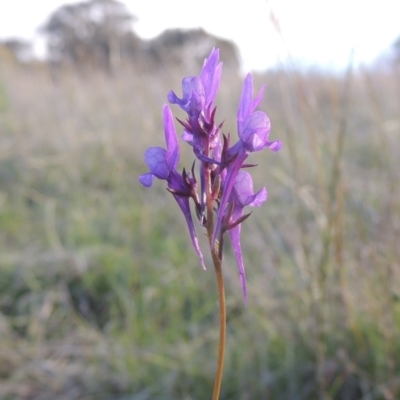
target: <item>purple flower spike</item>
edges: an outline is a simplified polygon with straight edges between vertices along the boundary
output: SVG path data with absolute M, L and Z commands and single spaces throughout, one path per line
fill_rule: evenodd
M 249 173 L 244 171 L 257 165 L 246 161 L 250 154 L 268 148 L 273 151 L 279 151 L 282 146 L 280 141 L 268 141 L 271 126 L 269 118 L 265 112 L 257 110 L 263 98 L 265 85 L 262 86 L 258 94 L 254 94 L 252 74 L 248 74 L 245 78 L 236 117 L 238 138 L 234 144 L 230 134 L 222 132 L 224 122 L 217 119 L 215 101 L 221 80 L 222 64 L 219 60 L 219 49 L 213 48 L 198 75 L 185 77 L 182 81 L 182 97 L 178 97 L 174 91 L 170 91 L 167 96 L 169 103 L 178 105 L 186 114 L 185 118 L 176 120 L 183 126 L 182 137 L 183 141 L 190 146 L 198 162 L 193 162 L 191 169 L 178 174 L 177 169 L 180 154 L 173 116 L 168 106 L 164 105 L 164 129 L 166 144 L 166 149 L 159 147 L 150 147 L 145 154 L 145 159 L 149 172 L 138 177 L 144 187 L 151 187 L 155 178 L 166 180 L 168 184 L 167 189 L 173 195 L 185 217 L 193 246 L 205 270 L 204 262 L 193 223 L 190 206 L 190 198 L 194 201 L 196 216 L 201 226 L 206 228 L 207 235 L 212 229 L 211 250 L 214 263 L 222 263 L 225 232 L 229 232 L 237 263 L 245 306 L 247 301 L 246 279 L 240 240 L 241 224 L 251 215 L 243 212 L 246 206 L 256 207 L 261 205 L 267 198 L 267 190 L 263 188 L 254 194 L 252 178 Z M 216 211 L 215 219 L 208 216 Z M 195 167 L 200 168 L 197 175 Z M 195 175 L 200 179 L 198 183 Z
M 244 208 L 246 206 L 255 206 L 259 207 L 267 198 L 267 192 L 265 188 L 263 188 L 255 194 L 253 192 L 253 184 L 251 176 L 248 172 L 240 171 L 237 176 L 234 187 L 231 194 L 231 201 L 234 205 L 232 214 L 230 218 L 230 222 L 233 226 L 239 218 L 243 216 Z M 242 254 L 240 239 L 241 227 L 241 222 L 229 230 L 231 240 L 234 250 L 238 268 L 242 289 L 244 303 L 246 306 L 247 300 L 247 291 L 245 271 Z

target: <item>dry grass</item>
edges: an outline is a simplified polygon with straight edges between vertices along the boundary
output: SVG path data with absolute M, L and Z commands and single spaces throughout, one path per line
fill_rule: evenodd
M 170 71 L 151 76 L 124 69 L 111 77 L 98 72 L 82 75 L 65 71 L 53 79 L 45 68 L 10 68 L 3 65 L 0 77 L 0 369 L 0 399 L 202 399 L 211 395 L 218 332 L 216 286 L 211 268 L 203 274 L 189 243 L 182 215 L 161 182 L 149 191 L 139 186 L 137 176 L 146 170 L 142 156 L 146 147 L 162 143 L 161 109 L 169 89 L 180 90 L 181 76 L 195 71 Z M 243 245 L 249 282 L 249 306 L 243 307 L 234 258 L 229 248 L 225 260 L 228 312 L 228 345 L 222 399 L 397 399 L 400 395 L 400 264 L 400 199 L 397 160 L 400 149 L 400 79 L 397 71 L 362 70 L 341 76 L 280 70 L 256 77 L 256 86 L 268 83 L 263 105 L 272 120 L 272 137 L 284 141 L 284 148 L 278 155 L 266 152 L 254 155 L 256 188 L 267 185 L 269 201 L 243 225 Z M 242 82 L 237 76 L 224 75 L 218 102 L 218 115 L 235 138 L 235 115 Z M 193 156 L 187 151 L 181 166 L 189 166 Z

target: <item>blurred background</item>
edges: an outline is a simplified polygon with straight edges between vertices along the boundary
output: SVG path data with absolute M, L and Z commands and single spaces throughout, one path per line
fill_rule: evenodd
M 216 282 L 202 229 L 197 230 L 209 270 L 202 271 L 187 234 L 184 217 L 160 180 L 150 190 L 143 189 L 136 178 L 147 170 L 143 156 L 146 147 L 164 144 L 161 113 L 169 89 L 181 93 L 181 78 L 197 74 L 213 46 L 219 47 L 224 67 L 217 103 L 217 121 L 237 140 L 235 117 L 245 72 L 253 71 L 256 91 L 266 82 L 267 88 L 260 108 L 268 113 L 272 123 L 271 139 L 281 139 L 284 147 L 279 153 L 263 152 L 252 156 L 255 190 L 266 186 L 270 199 L 242 225 L 242 243 L 248 280 L 248 307 L 244 308 L 233 250 L 227 245 L 224 261 L 228 315 L 227 349 L 221 399 L 279 399 L 392 400 L 400 398 L 400 200 L 398 157 L 400 153 L 400 29 L 396 2 L 302 1 L 140 1 L 91 0 L 66 4 L 61 1 L 17 1 L 0 3 L 0 399 L 163 399 L 206 399 L 212 396 L 219 331 Z M 180 168 L 189 167 L 194 159 L 189 147 L 183 150 Z M 175 116 L 184 117 L 175 107 Z

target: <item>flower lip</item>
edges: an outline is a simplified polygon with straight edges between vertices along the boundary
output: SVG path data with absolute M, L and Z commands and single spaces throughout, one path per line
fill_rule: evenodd
M 145 151 L 145 161 L 151 173 L 160 179 L 168 179 L 169 171 L 166 160 L 166 150 L 160 147 L 151 147 Z
M 142 185 L 146 187 L 151 187 L 155 177 L 152 173 L 146 173 L 139 176 L 139 180 Z
M 243 123 L 238 133 L 241 140 L 246 148 L 250 152 L 256 152 L 261 150 L 267 146 L 270 129 L 270 121 L 268 117 L 264 112 L 260 111 L 256 111 L 251 114 Z
M 250 174 L 246 171 L 239 171 L 238 175 L 237 175 L 232 195 L 236 197 L 237 201 L 242 207 L 247 206 L 260 206 L 267 198 L 267 192 L 265 188 L 263 188 L 258 192 L 254 195 L 253 188 L 253 182 Z
M 204 106 L 205 101 L 205 97 L 204 88 L 200 78 L 196 77 L 185 77 L 182 81 L 182 98 L 180 98 L 172 91 L 169 92 L 167 96 L 168 100 L 171 104 L 177 104 L 186 112 L 191 116 L 195 116 L 199 114 Z

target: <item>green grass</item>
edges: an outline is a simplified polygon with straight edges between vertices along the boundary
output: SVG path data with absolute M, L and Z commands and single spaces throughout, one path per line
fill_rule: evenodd
M 179 90 L 181 77 L 196 71 L 171 71 L 154 76 L 123 70 L 111 77 L 98 72 L 83 76 L 65 71 L 53 81 L 45 68 L 9 69 L 4 65 L 0 77 L 0 343 L 0 399 L 202 399 L 211 397 L 215 370 L 218 335 L 217 289 L 203 232 L 197 230 L 209 270 L 203 272 L 189 241 L 183 215 L 161 181 L 147 191 L 136 181 L 139 174 L 146 171 L 142 155 L 149 145 L 162 145 L 161 109 L 169 89 Z M 227 244 L 224 265 L 228 313 L 227 349 L 221 399 L 392 399 L 400 397 L 400 274 L 399 255 L 400 200 L 397 159 L 400 149 L 398 74 L 375 70 L 354 72 L 350 77 L 277 71 L 255 77 L 257 89 L 264 81 L 268 85 L 262 106 L 272 119 L 272 139 L 280 138 L 285 146 L 280 153 L 261 152 L 253 156 L 255 188 L 266 185 L 270 199 L 244 223 L 242 243 L 249 286 L 248 307 L 244 309 L 233 251 Z M 231 73 L 223 77 L 218 101 L 218 115 L 235 139 L 236 108 L 241 88 L 240 79 Z M 188 148 L 180 165 L 188 167 L 193 160 Z

